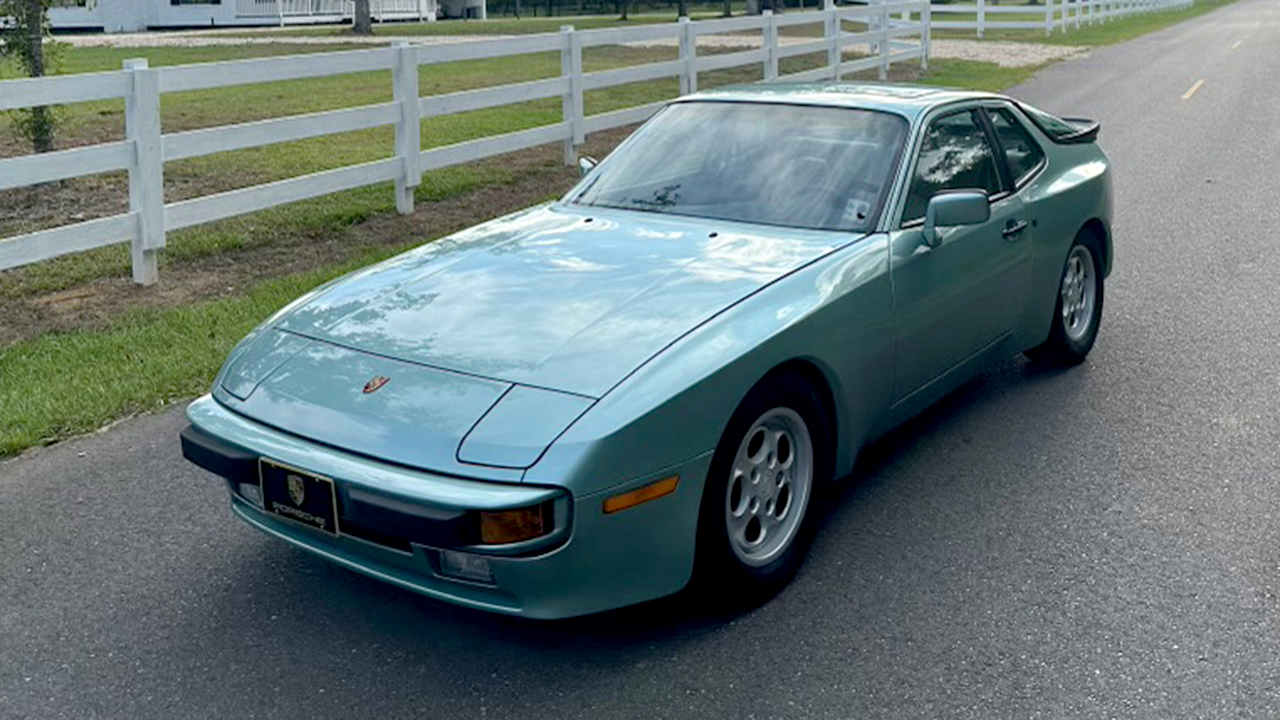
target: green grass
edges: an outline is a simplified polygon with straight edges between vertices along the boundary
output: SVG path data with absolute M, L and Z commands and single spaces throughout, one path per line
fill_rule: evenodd
M 90 431 L 113 419 L 144 411 L 204 391 L 217 366 L 235 343 L 263 318 L 309 288 L 375 257 L 366 257 L 337 267 L 263 282 L 240 297 L 204 302 L 186 307 L 130 313 L 105 331 L 68 333 L 0 347 L 0 418 L 0 457 L 63 437 Z
M 1124 42 L 1210 12 L 1229 3 L 1234 0 L 1196 0 L 1194 5 L 1186 9 L 1155 12 L 1095 23 L 1091 27 L 1084 17 L 1078 31 L 1072 19 L 1065 33 L 1058 27 L 1059 16 L 1055 14 L 1055 25 L 1052 35 L 1046 36 L 1042 30 L 986 30 L 984 40 L 1010 40 L 1072 46 L 1102 46 Z M 932 34 L 936 38 L 975 38 L 976 30 L 937 30 Z M 1023 16 L 988 15 L 989 21 L 1012 20 Z M 976 19 L 976 15 L 972 16 L 952 15 L 948 13 L 944 19 Z M 1043 19 L 1043 12 L 1032 15 L 1032 19 Z
M 509 16 L 500 16 L 485 20 L 451 20 L 417 23 L 394 22 L 374 25 L 375 35 L 392 36 L 462 36 L 485 35 L 516 35 L 558 32 L 562 26 L 571 25 L 579 30 L 619 27 L 628 27 L 677 21 L 678 16 L 674 9 L 666 12 L 631 13 L 628 20 L 620 20 L 617 14 L 592 15 L 534 16 L 527 13 L 519 19 Z M 229 34 L 241 37 L 325 37 L 350 35 L 350 25 L 259 30 Z M 721 7 L 708 5 L 689 9 L 691 19 L 712 19 L 721 17 Z
M 649 14 L 632 16 L 629 20 L 623 21 L 612 15 L 537 17 L 458 21 L 445 21 L 430 23 L 391 23 L 375 26 L 375 34 L 390 36 L 461 36 L 484 35 L 516 35 L 558 32 L 562 26 L 571 25 L 579 30 L 618 27 L 626 27 L 676 21 L 678 16 L 673 12 L 668 14 Z M 271 31 L 269 35 L 284 38 L 294 36 L 326 37 L 350 34 L 349 26 L 317 27 Z M 242 34 L 248 37 L 262 37 L 263 31 Z M 700 15 L 695 13 L 694 17 L 715 17 L 709 13 Z
M 98 428 L 110 421 L 204 391 L 225 354 L 246 332 L 278 308 L 320 282 L 429 239 L 419 237 L 360 252 L 322 268 L 293 273 L 249 285 L 239 295 L 175 307 L 130 311 L 98 329 L 49 334 L 0 347 L 0 456 Z M 343 233 L 369 218 L 393 210 L 389 188 L 373 186 L 175 233 L 160 260 L 163 268 L 271 244 L 278 238 Z M 390 85 L 385 73 L 364 74 L 166 96 L 164 108 L 166 132 L 390 100 Z M 185 183 L 244 185 L 389 155 L 391 134 L 384 129 L 167 164 L 166 176 L 179 196 Z M 120 247 L 75 255 L 0 274 L 0 303 L 108 277 L 128 277 L 128 251 Z M 118 68 L 122 59 L 145 53 L 155 66 L 317 51 L 313 46 L 287 45 L 148 49 L 77 49 L 67 54 L 67 71 L 82 72 Z M 560 120 L 558 99 L 431 120 L 423 125 L 424 148 Z M 511 61 L 483 61 L 422 69 L 421 91 L 425 95 L 552 76 L 559 72 L 558 56 L 550 54 Z M 934 60 L 921 83 L 996 90 L 1024 81 L 1036 68 L 1002 68 L 986 62 Z M 428 174 L 417 194 L 422 201 L 454 198 L 479 187 L 512 181 L 514 171 L 498 163 L 451 168 Z M 1230 0 L 1212 0 L 1192 11 L 1156 14 L 1066 34 L 1064 40 L 1082 44 L 1116 42 L 1207 11 Z M 94 102 L 73 108 L 67 128 L 73 139 L 95 142 L 120 130 L 119 106 Z M 635 84 L 589 94 L 587 111 L 594 113 L 674 95 L 675 80 Z M 587 57 L 588 71 L 671 58 L 668 51 L 609 47 Z M 758 79 L 755 69 L 707 74 L 703 86 Z M 815 58 L 795 58 L 787 60 L 783 72 L 802 69 Z

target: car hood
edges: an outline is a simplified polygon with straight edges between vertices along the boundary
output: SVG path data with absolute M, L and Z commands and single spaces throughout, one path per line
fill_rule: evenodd
M 379 356 L 488 379 L 597 398 L 674 340 L 768 283 L 856 239 L 850 234 L 763 227 L 656 214 L 578 207 L 546 206 L 492 221 L 359 272 L 289 312 L 275 326 L 290 333 Z

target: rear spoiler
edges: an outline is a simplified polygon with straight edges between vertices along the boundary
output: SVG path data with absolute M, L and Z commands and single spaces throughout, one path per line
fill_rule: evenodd
M 1067 122 L 1079 128 L 1078 132 L 1052 136 L 1053 141 L 1062 144 L 1077 144 L 1090 143 L 1095 142 L 1100 131 L 1101 123 L 1094 120 L 1075 118 L 1062 118 Z

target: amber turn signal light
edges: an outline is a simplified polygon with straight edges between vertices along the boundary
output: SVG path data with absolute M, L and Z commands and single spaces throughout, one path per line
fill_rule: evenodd
M 550 530 L 550 522 L 543 505 L 532 507 L 499 511 L 481 511 L 480 516 L 481 539 L 484 544 L 507 544 L 535 538 L 543 535 Z
M 667 495 L 675 491 L 679 480 L 679 476 L 671 476 L 629 492 L 607 498 L 604 502 L 603 511 L 607 514 L 618 512 Z

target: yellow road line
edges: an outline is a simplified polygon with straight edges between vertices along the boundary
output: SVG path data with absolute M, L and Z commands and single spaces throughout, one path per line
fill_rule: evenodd
M 1201 79 L 1191 86 L 1182 97 L 1182 100 L 1189 100 L 1202 86 L 1205 82 L 1205 80 Z
M 1230 50 L 1234 50 L 1238 48 L 1242 43 L 1242 40 L 1237 40 L 1230 48 Z

